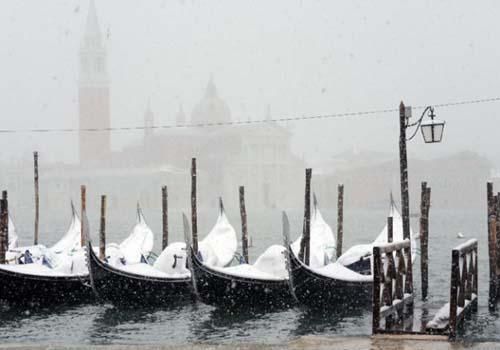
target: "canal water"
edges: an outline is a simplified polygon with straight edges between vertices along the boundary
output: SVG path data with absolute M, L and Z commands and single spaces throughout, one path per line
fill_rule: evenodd
M 279 346 L 307 336 L 334 337 L 365 337 L 371 335 L 371 311 L 367 309 L 347 309 L 342 305 L 320 311 L 297 307 L 281 311 L 256 313 L 242 310 L 237 312 L 196 303 L 187 302 L 163 307 L 116 308 L 106 304 L 93 304 L 32 309 L 21 309 L 2 305 L 0 309 L 0 344 L 84 344 L 93 345 L 110 344 L 179 345 L 191 343 L 202 344 L 258 344 Z M 433 311 L 448 301 L 450 277 L 451 249 L 469 238 L 476 237 L 480 240 L 479 259 L 479 312 L 467 325 L 464 337 L 466 341 L 500 341 L 500 319 L 497 313 L 489 313 L 487 306 L 488 282 L 488 264 L 486 235 L 486 216 L 484 210 L 439 210 L 432 207 L 430 221 L 430 298 L 427 306 Z M 388 210 L 347 209 L 345 213 L 345 249 L 353 244 L 366 243 L 375 238 L 384 226 Z M 281 211 L 260 212 L 249 210 L 249 227 L 252 244 L 250 251 L 253 259 L 272 243 L 281 244 Z M 119 241 L 127 235 L 136 220 L 133 211 L 129 215 L 110 215 L 108 242 Z M 42 222 L 42 242 L 54 243 L 65 230 L 70 218 L 68 209 L 67 215 L 54 216 L 47 222 Z M 32 222 L 31 213 L 14 213 L 22 243 L 27 244 L 31 242 Z M 155 246 L 160 247 L 161 218 L 157 210 L 144 210 L 146 219 L 155 233 Z M 183 236 L 180 213 L 172 213 L 170 219 L 171 241 L 181 241 Z M 201 212 L 199 227 L 201 235 L 207 232 L 215 222 L 217 212 L 214 208 L 214 212 Z M 292 236 L 297 236 L 302 225 L 301 210 L 288 210 L 291 220 Z M 239 213 L 236 208 L 229 208 L 228 216 L 236 230 L 240 231 Z M 325 209 L 322 216 L 334 227 L 336 220 L 336 211 Z M 419 259 L 415 267 L 415 288 L 420 289 Z M 96 241 L 97 217 L 91 213 L 91 228 Z M 414 232 L 418 232 L 417 218 L 411 218 Z M 457 239 L 457 232 L 463 233 L 464 239 Z

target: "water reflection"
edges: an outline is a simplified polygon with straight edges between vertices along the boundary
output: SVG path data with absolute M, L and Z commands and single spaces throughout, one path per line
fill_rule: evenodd
M 296 317 L 296 313 L 293 309 L 279 310 L 273 310 L 249 308 L 242 307 L 236 308 L 213 307 L 209 312 L 208 316 L 203 321 L 195 323 L 193 330 L 193 338 L 190 340 L 201 342 L 231 342 L 236 338 L 241 342 L 266 340 L 266 342 L 277 343 L 285 341 L 289 338 L 292 332 Z
M 181 341 L 187 338 L 191 322 L 190 315 L 192 315 L 194 306 L 189 300 L 180 300 L 169 305 L 157 306 L 139 306 L 129 307 L 123 306 L 101 305 L 103 311 L 96 316 L 88 332 L 88 338 L 91 343 L 98 344 L 123 343 L 125 342 L 146 343 L 159 342 L 169 340 Z
M 371 328 L 369 327 L 371 320 L 371 305 L 359 306 L 340 305 L 334 307 L 319 309 L 307 308 L 303 307 L 298 309 L 297 322 L 294 334 L 296 337 L 312 334 L 324 334 L 328 335 L 345 333 L 349 332 L 349 336 L 358 335 L 367 335 L 371 334 Z

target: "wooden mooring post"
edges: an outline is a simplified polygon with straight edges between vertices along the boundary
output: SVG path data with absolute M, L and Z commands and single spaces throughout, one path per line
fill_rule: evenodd
M 496 196 L 495 206 L 496 226 L 496 240 L 493 242 L 495 246 L 496 254 L 496 269 L 497 281 L 500 274 L 500 191 Z M 498 286 L 498 281 L 497 284 L 497 299 L 498 297 L 498 291 L 499 293 Z
M 99 236 L 99 258 L 103 261 L 107 260 L 106 259 L 106 253 L 105 249 L 106 245 L 106 196 L 102 194 L 101 199 L 101 210 Z
M 338 187 L 338 191 L 337 212 L 337 247 L 336 251 L 337 259 L 342 255 L 343 245 L 343 221 L 344 217 L 343 213 L 344 197 L 344 185 L 339 183 Z
M 242 254 L 246 264 L 250 263 L 249 262 L 248 239 L 247 216 L 245 203 L 244 186 L 240 186 L 239 189 L 239 195 L 240 211 L 242 230 Z
M 82 222 L 81 227 L 81 235 L 80 239 L 81 247 L 85 247 L 85 241 L 84 222 L 84 218 L 86 214 L 86 187 L 85 185 L 81 185 L 80 191 L 81 197 L 81 218 Z
M 38 158 L 38 153 L 36 150 L 33 154 L 34 160 L 34 180 L 35 202 L 35 213 L 34 236 L 34 245 L 38 245 L 39 237 L 39 181 Z
M 191 204 L 192 238 L 193 242 L 192 243 L 194 253 L 197 254 L 198 250 L 198 241 L 197 218 L 197 177 L 196 162 L 196 158 L 192 158 L 191 171 Z
M 9 226 L 9 219 L 8 206 L 7 191 L 2 191 L 2 197 L 0 200 L 0 264 L 6 264 L 6 254 L 8 250 L 9 230 L 8 232 Z
M 497 267 L 498 255 L 500 255 L 498 244 L 498 237 L 500 232 L 498 232 L 498 222 L 499 220 L 497 206 L 498 208 L 498 197 L 493 194 L 493 182 L 487 182 L 487 217 L 488 239 L 489 265 L 489 300 L 488 302 L 490 310 L 496 309 L 496 303 L 498 296 L 499 268 Z
M 426 182 L 422 182 L 421 185 L 420 226 L 420 249 L 421 255 L 420 259 L 421 271 L 421 291 L 422 299 L 426 301 L 428 294 L 428 243 L 429 223 L 429 219 L 430 201 L 431 191 L 430 187 L 428 187 Z
M 168 227 L 168 191 L 167 186 L 163 186 L 162 189 L 162 252 L 168 245 L 168 234 L 169 236 Z
M 308 167 L 305 172 L 306 177 L 305 182 L 305 198 L 304 215 L 303 232 L 302 237 L 299 254 L 299 260 L 303 261 L 305 265 L 309 265 L 310 255 L 310 229 L 311 207 L 311 200 L 310 202 L 311 194 L 311 181 L 312 169 Z

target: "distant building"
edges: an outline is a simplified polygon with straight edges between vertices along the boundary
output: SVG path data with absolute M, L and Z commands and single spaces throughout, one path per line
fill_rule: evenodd
M 479 208 L 485 205 L 486 182 L 491 177 L 491 164 L 488 160 L 473 152 L 461 152 L 448 156 L 431 160 L 409 159 L 409 180 L 410 202 L 412 212 L 418 212 L 420 197 L 421 182 L 425 180 L 432 189 L 432 205 L 439 209 L 460 208 Z M 369 162 L 363 164 L 353 161 L 353 167 L 347 167 L 334 173 L 317 176 L 315 185 L 324 196 L 336 198 L 336 184 L 343 183 L 345 187 L 345 204 L 355 207 L 372 207 L 383 208 L 388 205 L 389 192 L 393 192 L 395 198 L 399 199 L 400 193 L 399 161 L 395 159 L 388 161 L 383 158 L 379 159 L 377 163 Z
M 85 31 L 79 55 L 80 59 L 79 85 L 78 89 L 79 93 L 78 104 L 79 102 L 79 156 L 80 162 L 86 162 L 102 158 L 110 152 L 110 131 L 105 129 L 111 127 L 110 106 L 110 96 L 109 81 L 107 67 L 107 54 L 103 43 L 94 0 L 90 0 Z M 94 128 L 103 129 L 105 130 L 94 132 L 83 131 L 85 129 L 92 129 Z
M 226 102 L 218 95 L 213 76 L 208 82 L 205 94 L 192 110 L 191 124 L 199 126 L 191 127 L 180 127 L 154 132 L 145 132 L 143 142 L 125 147 L 122 151 L 112 153 L 108 166 L 117 167 L 123 166 L 139 168 L 144 167 L 148 168 L 162 164 L 168 165 L 180 169 L 189 169 L 191 158 L 196 156 L 198 163 L 201 203 L 210 206 L 216 205 L 217 196 L 237 198 L 238 186 L 243 185 L 247 186 L 247 199 L 255 205 L 268 207 L 292 206 L 290 186 L 296 188 L 302 181 L 305 164 L 291 152 L 291 134 L 282 126 L 270 120 L 266 123 L 254 125 L 216 125 L 231 122 L 231 112 Z M 181 106 L 173 123 L 180 126 L 186 124 L 186 117 Z M 152 122 L 153 112 L 147 108 L 144 119 L 144 126 L 146 127 Z

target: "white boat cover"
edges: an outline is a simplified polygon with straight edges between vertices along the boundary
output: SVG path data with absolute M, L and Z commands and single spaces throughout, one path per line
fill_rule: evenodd
M 283 280 L 287 278 L 288 274 L 285 265 L 284 252 L 285 248 L 280 245 L 272 245 L 256 260 L 254 264 L 242 264 L 225 268 L 215 267 L 213 269 L 233 276 L 237 276 L 247 278 L 266 280 Z
M 228 220 L 222 208 L 215 225 L 205 238 L 199 242 L 199 250 L 203 259 L 203 263 L 211 267 L 223 267 L 229 264 L 233 258 L 237 248 L 237 243 L 236 232 Z M 172 277 L 181 277 L 190 276 L 190 272 L 186 267 L 186 246 L 184 242 L 174 242 L 167 246 L 158 257 L 154 263 L 153 267 L 167 274 Z
M 212 229 L 204 239 L 199 242 L 199 251 L 203 259 L 203 263 L 209 266 L 220 266 L 220 267 L 228 265 L 232 260 L 237 248 L 237 239 L 236 232 L 228 220 L 223 210 L 221 210 L 216 223 Z
M 126 272 L 137 275 L 142 276 L 154 277 L 161 278 L 186 277 L 190 277 L 190 274 L 184 274 L 184 276 L 180 276 L 179 274 L 168 274 L 159 270 L 151 265 L 144 263 L 136 263 L 138 264 L 124 265 L 117 267 L 119 269 Z
M 373 252 L 373 247 L 378 244 L 387 243 L 387 223 L 374 241 L 370 244 L 357 245 L 350 248 L 338 258 L 336 262 L 328 265 L 323 268 L 313 270 L 318 273 L 331 278 L 348 281 L 356 281 L 360 282 L 373 280 L 373 275 L 363 275 L 345 267 L 360 260 L 361 258 L 370 256 Z M 389 216 L 393 218 L 393 242 L 403 241 L 403 229 L 402 218 L 393 201 L 391 199 L 391 205 L 389 213 Z M 412 243 L 412 261 L 414 261 L 416 254 L 416 243 L 413 237 L 413 232 L 410 227 L 410 235 Z M 373 270 L 373 263 L 371 269 Z
M 350 282 L 369 282 L 373 280 L 372 275 L 363 275 L 356 272 L 348 268 L 337 262 L 334 262 L 327 265 L 317 269 L 313 269 L 313 271 L 321 275 L 328 277 Z
M 88 275 L 85 250 L 81 246 L 81 221 L 73 208 L 73 214 L 70 227 L 65 235 L 52 248 L 47 248 L 43 245 L 20 247 L 8 252 L 7 257 L 14 258 L 29 250 L 33 258 L 34 264 L 25 264 L 1 265 L 0 269 L 8 266 L 8 270 L 21 272 L 26 274 L 63 276 Z M 153 233 L 147 225 L 141 212 L 138 208 L 138 217 L 137 222 L 131 234 L 119 245 L 113 243 L 106 245 L 106 254 L 110 265 L 119 267 L 125 264 L 133 264 L 141 262 L 141 255 L 147 256 L 151 251 L 153 244 Z M 94 252 L 98 253 L 98 248 L 94 248 Z M 47 272 L 48 269 L 53 272 Z
M 371 255 L 373 251 L 373 247 L 378 244 L 387 243 L 387 223 L 375 240 L 370 244 L 357 245 L 350 248 L 338 259 L 339 263 L 345 266 L 349 265 L 357 261 L 362 257 Z M 389 212 L 389 216 L 393 218 L 393 242 L 398 242 L 403 241 L 403 229 L 402 218 L 394 203 L 391 200 L 391 206 Z M 412 242 L 412 260 L 414 260 L 416 255 L 416 243 L 413 236 L 413 232 L 410 227 L 410 235 Z
M 8 225 L 9 225 L 8 229 L 9 231 L 9 235 L 8 250 L 10 250 L 14 249 L 18 247 L 18 237 L 15 226 L 12 219 L 10 215 L 9 216 L 9 220 Z
M 3 270 L 11 271 L 28 275 L 45 276 L 83 276 L 88 275 L 88 271 L 83 274 L 78 274 L 74 273 L 69 275 L 68 274 L 49 267 L 45 265 L 39 264 L 19 264 L 15 265 L 1 265 L 0 268 Z
M 168 245 L 161 253 L 156 260 L 153 265 L 154 268 L 168 275 L 173 276 L 180 276 L 178 277 L 186 276 L 186 277 L 190 276 L 190 271 L 186 267 L 186 246 L 184 242 L 175 242 Z
M 28 246 L 18 247 L 18 237 L 12 219 L 9 220 L 9 250 L 6 255 L 8 261 L 14 262 L 23 254 L 27 251 L 29 251 L 34 262 L 39 262 L 41 263 L 43 256 L 49 257 L 53 260 L 55 259 L 54 254 L 67 254 L 73 250 L 77 250 L 81 248 L 81 241 L 80 237 L 81 227 L 81 223 L 72 202 L 71 206 L 72 208 L 72 217 L 69 229 L 67 231 L 61 239 L 50 248 L 40 244 L 35 246 Z M 12 239 L 16 242 L 10 240 Z
M 63 237 L 55 244 L 50 248 L 50 251 L 56 254 L 66 254 L 74 250 L 77 250 L 81 248 L 81 222 L 77 214 L 73 204 L 71 204 L 72 208 L 72 218 L 69 229 Z
M 247 278 L 270 280 L 283 280 L 288 278 L 288 271 L 286 270 L 284 252 L 285 248 L 280 245 L 273 245 L 258 257 L 254 264 L 243 264 L 222 269 L 220 267 L 218 270 L 227 274 Z M 314 202 L 314 211 L 311 220 L 311 248 L 310 261 L 311 265 L 317 268 L 323 267 L 327 264 L 334 258 L 336 250 L 336 241 L 331 228 L 323 219 L 316 200 Z M 302 235 L 292 243 L 292 250 L 298 255 Z
M 324 266 L 335 259 L 336 253 L 336 239 L 330 226 L 324 221 L 316 201 L 315 202 L 313 213 L 311 218 L 310 241 L 310 267 L 317 268 Z M 299 254 L 302 235 L 291 244 L 293 252 L 297 255 Z
M 141 256 L 147 257 L 152 250 L 154 242 L 153 233 L 145 221 L 142 211 L 138 207 L 137 214 L 137 222 L 128 238 L 121 243 L 119 248 L 125 259 L 126 264 L 133 264 L 141 262 Z

